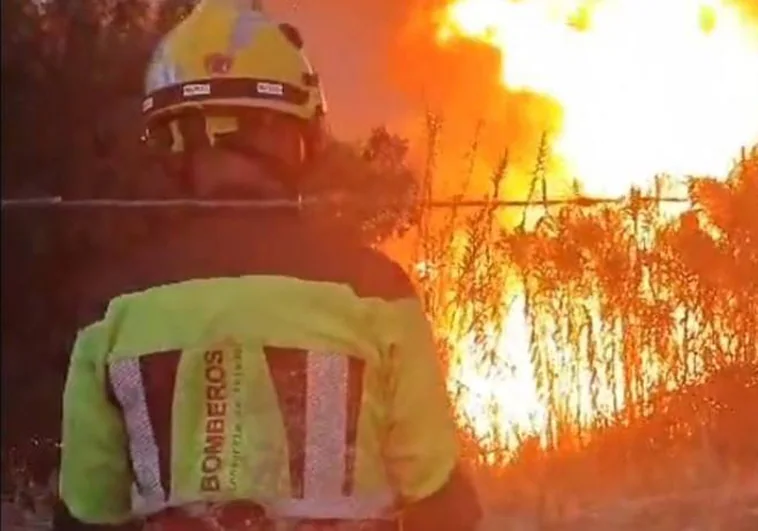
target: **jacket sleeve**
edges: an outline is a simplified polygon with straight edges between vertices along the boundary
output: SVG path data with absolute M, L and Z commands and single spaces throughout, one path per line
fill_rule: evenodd
M 108 331 L 105 323 L 98 323 L 82 331 L 77 338 L 70 361 L 63 397 L 63 410 L 61 464 L 59 489 L 62 502 L 65 506 L 58 513 L 55 529 L 88 529 L 87 525 L 113 525 L 125 523 L 130 517 L 130 496 L 131 476 L 127 451 L 128 445 L 124 425 L 118 408 L 111 402 L 108 391 L 105 353 L 107 349 Z M 78 521 L 83 527 L 75 526 Z
M 430 325 L 417 298 L 395 302 L 393 318 L 396 324 L 392 358 L 390 430 L 388 436 L 386 452 L 390 474 L 404 501 L 404 528 L 410 530 L 416 529 L 459 530 L 473 529 L 479 520 L 481 511 L 475 489 L 459 467 L 459 454 L 455 422 L 450 405 L 443 372 L 437 353 Z

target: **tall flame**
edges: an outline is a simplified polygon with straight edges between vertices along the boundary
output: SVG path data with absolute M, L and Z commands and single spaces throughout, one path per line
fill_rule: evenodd
M 501 82 L 511 92 L 522 91 L 544 95 L 559 106 L 563 114 L 545 127 L 553 134 L 553 149 L 570 177 L 578 180 L 589 194 L 616 196 L 627 192 L 632 185 L 646 185 L 656 174 L 726 177 L 740 148 L 758 143 L 758 26 L 728 0 L 453 0 L 442 12 L 437 38 L 443 44 L 459 39 L 474 39 L 495 47 L 501 54 Z M 619 411 L 629 395 L 625 391 L 618 358 L 592 360 L 581 353 L 563 351 L 546 336 L 540 347 L 559 373 L 548 391 L 538 384 L 538 371 L 530 357 L 535 339 L 526 319 L 523 288 L 517 289 L 503 322 L 487 339 L 501 370 L 481 361 L 473 338 L 465 337 L 456 345 L 449 376 L 451 389 L 462 388 L 456 400 L 457 410 L 481 441 L 515 450 L 526 437 L 536 437 L 544 444 L 550 428 L 548 392 L 556 396 L 560 407 L 579 413 L 577 421 L 588 426 Z M 663 368 L 650 356 L 642 362 L 645 389 L 669 385 Z M 600 323 L 599 311 L 591 312 L 595 330 L 613 334 L 614 323 Z M 693 358 L 692 375 L 702 375 L 702 364 Z M 600 375 L 601 382 L 592 382 L 591 373 Z M 602 341 L 594 349 L 603 353 Z
M 655 174 L 726 176 L 738 148 L 758 142 L 758 27 L 726 0 L 455 0 L 444 10 L 437 40 L 444 43 L 460 37 L 484 41 L 502 52 L 502 83 L 511 91 L 528 91 L 544 95 L 558 102 L 563 112 L 561 123 L 545 124 L 555 135 L 554 151 L 561 158 L 570 176 L 579 180 L 589 193 L 618 195 L 627 191 L 630 185 L 649 181 Z

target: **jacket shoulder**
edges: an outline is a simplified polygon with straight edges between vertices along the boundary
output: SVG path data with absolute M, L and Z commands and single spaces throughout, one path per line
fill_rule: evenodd
M 395 300 L 405 298 L 416 298 L 415 288 L 410 278 L 404 269 L 396 262 L 380 251 L 367 247 L 361 247 L 355 251 L 359 258 L 353 272 L 354 277 L 351 282 L 353 288 L 360 297 L 375 297 L 390 300 Z
M 109 302 L 115 297 L 159 286 L 193 280 L 254 275 L 280 276 L 310 281 L 336 283 L 350 288 L 360 297 L 372 297 L 390 300 L 415 297 L 415 289 L 410 278 L 399 264 L 383 253 L 362 243 L 353 235 L 322 229 L 284 217 L 267 216 L 261 220 L 233 219 L 216 222 L 202 219 L 179 230 L 170 230 L 133 250 L 128 256 L 106 256 L 78 275 L 77 290 L 70 295 L 82 302 L 80 324 L 87 324 L 102 316 Z

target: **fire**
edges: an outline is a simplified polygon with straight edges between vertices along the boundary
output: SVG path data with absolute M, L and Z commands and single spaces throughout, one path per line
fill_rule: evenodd
M 578 180 L 589 195 L 619 196 L 634 186 L 646 187 L 656 175 L 666 174 L 677 178 L 706 175 L 726 178 L 741 147 L 758 144 L 758 26 L 728 0 L 453 0 L 440 14 L 437 40 L 444 45 L 459 39 L 474 39 L 495 47 L 501 54 L 501 82 L 508 91 L 538 93 L 558 104 L 562 113 L 544 127 L 552 136 L 554 149 L 568 177 Z M 628 400 L 640 400 L 655 389 L 673 386 L 653 352 L 640 352 L 643 381 L 641 390 L 624 389 L 623 363 L 600 338 L 588 354 L 586 342 L 578 348 L 584 352 L 564 352 L 552 338 L 561 333 L 561 323 L 548 322 L 535 333 L 528 324 L 523 286 L 511 286 L 502 324 L 488 331 L 484 346 L 469 335 L 457 339 L 450 366 L 449 384 L 459 415 L 482 444 L 515 452 L 527 437 L 546 444 L 554 427 L 551 415 L 565 414 L 586 427 L 615 418 Z M 585 301 L 584 306 L 594 328 L 607 338 L 619 335 L 618 323 L 602 323 L 596 301 Z M 546 385 L 533 358 L 537 349 L 554 371 Z M 703 361 L 693 358 L 690 373 L 695 379 L 703 375 Z M 482 360 L 480 351 L 493 351 L 496 359 Z
M 482 345 L 478 345 L 472 336 L 464 337 L 456 346 L 450 369 L 449 385 L 452 393 L 457 394 L 456 407 L 463 423 L 470 426 L 478 442 L 488 447 L 512 450 L 518 448 L 524 437 L 545 435 L 547 428 L 546 405 L 539 395 L 530 355 L 530 331 L 524 316 L 525 306 L 524 297 L 520 295 L 513 300 L 501 331 L 488 330 L 486 348 L 494 349 L 498 358 L 495 363 L 483 362 L 479 351 Z
M 483 341 L 469 333 L 456 342 L 448 376 L 448 388 L 455 398 L 456 412 L 462 425 L 469 428 L 479 444 L 487 450 L 498 449 L 500 457 L 513 456 L 527 439 L 535 440 L 543 447 L 556 442 L 555 428 L 560 424 L 575 423 L 584 433 L 602 423 L 616 422 L 628 400 L 644 400 L 650 398 L 655 390 L 675 388 L 675 383 L 665 377 L 672 367 L 664 366 L 654 352 L 643 350 L 640 354 L 642 387 L 635 390 L 625 388 L 624 362 L 611 345 L 605 344 L 603 340 L 620 334 L 619 323 L 604 323 L 600 316 L 598 300 L 592 299 L 582 301 L 593 327 L 602 333 L 594 339 L 594 354 L 589 354 L 586 337 L 573 348 L 559 345 L 554 338 L 566 332 L 565 324 L 549 318 L 541 324 L 545 327 L 534 334 L 526 316 L 526 299 L 520 286 L 512 292 L 500 330 L 491 327 Z M 705 375 L 702 359 L 693 356 L 688 360 L 691 382 Z M 546 378 L 540 378 L 538 365 L 548 374 Z M 494 352 L 494 359 L 483 358 L 485 352 Z M 539 365 L 533 357 L 536 352 L 541 358 Z M 680 337 L 676 343 L 681 346 L 684 342 Z
M 758 27 L 726 0 L 456 0 L 443 11 L 437 39 L 443 44 L 461 38 L 481 40 L 500 50 L 502 61 L 502 84 L 511 91 L 527 91 L 543 95 L 559 103 L 563 115 L 544 127 L 554 135 L 554 151 L 564 164 L 568 176 L 579 179 L 589 194 L 618 195 L 626 192 L 630 185 L 647 183 L 657 174 L 726 176 L 740 148 L 758 142 Z

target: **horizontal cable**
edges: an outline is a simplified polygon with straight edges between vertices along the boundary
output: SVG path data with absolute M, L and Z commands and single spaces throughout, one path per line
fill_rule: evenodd
M 167 208 L 180 207 L 203 208 L 258 209 L 290 207 L 299 207 L 316 204 L 351 205 L 383 205 L 390 206 L 403 204 L 396 201 L 380 201 L 369 199 L 364 201 L 324 196 L 310 196 L 297 199 L 249 200 L 218 199 L 208 200 L 186 198 L 180 199 L 146 199 L 142 200 L 120 199 L 64 199 L 60 197 L 47 197 L 2 199 L 2 210 L 15 209 L 77 208 L 84 209 L 121 208 Z M 580 197 L 542 200 L 510 200 L 458 199 L 425 201 L 407 205 L 425 208 L 461 208 L 478 207 L 501 208 L 572 205 L 591 206 L 595 205 L 621 203 L 632 200 L 650 203 L 688 203 L 691 199 L 684 197 L 626 196 L 614 198 Z

